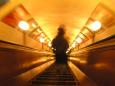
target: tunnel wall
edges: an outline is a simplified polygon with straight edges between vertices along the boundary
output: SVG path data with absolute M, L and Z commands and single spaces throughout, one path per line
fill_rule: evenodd
M 33 48 L 41 50 L 43 50 L 42 47 L 42 45 L 39 41 L 40 40 L 35 40 L 28 36 L 28 35 L 27 33 L 24 38 L 24 31 L 21 31 L 18 26 L 14 27 L 10 27 L 12 26 L 6 24 L 1 21 L 2 19 L 12 12 L 15 8 L 21 4 L 21 2 L 19 1 L 11 0 L 7 0 L 5 1 L 1 1 L 0 8 L 0 40 L 1 40 L 17 44 L 22 45 Z M 21 18 L 24 20 L 27 20 L 32 19 L 31 15 L 29 15 L 24 18 L 25 19 Z M 51 50 L 45 43 L 43 46 L 44 46 L 44 50 Z
M 11 84 L 13 83 L 15 82 L 15 79 L 13 78 L 16 77 L 27 72 L 28 71 L 29 71 L 43 64 L 52 60 L 53 60 L 53 57 L 50 57 L 52 54 L 48 52 L 39 52 L 35 49 L 28 47 L 26 47 L 19 45 L 7 42 L 1 41 L 0 42 L 0 86 L 22 86 L 24 85 L 13 84 L 15 85 Z M 34 76 L 36 72 L 34 73 L 35 72 L 30 72 L 30 75 L 25 77 L 18 77 L 18 79 L 22 80 L 24 83 L 24 79 L 25 81 L 27 80 L 23 78 L 29 77 L 28 78 L 33 76 L 33 74 Z M 11 79 L 14 79 L 12 82 L 12 83 L 9 81 L 13 80 Z M 49 64 L 44 65 L 47 67 Z M 16 80 L 17 83 L 18 80 Z M 6 83 L 7 85 L 4 84 Z M 42 68 L 41 69 L 42 71 Z
M 99 85 L 97 86 L 114 86 L 115 84 L 115 67 L 114 69 L 115 65 L 115 35 L 106 39 L 93 44 L 84 48 L 80 49 L 72 54 L 71 53 L 71 57 L 70 60 L 77 66 L 87 75 Z
M 94 38 L 90 38 L 86 41 L 82 43 L 79 45 L 79 49 L 87 46 L 97 42 L 103 40 L 107 38 L 115 35 L 115 25 L 112 26 L 104 29 L 103 29 L 94 33 L 95 37 L 94 35 Z M 77 48 L 76 49 L 77 51 Z
M 21 45 L 33 48 L 40 50 L 43 50 L 42 48 L 42 44 L 38 41 L 35 40 L 31 38 L 26 34 L 25 36 L 24 33 L 18 29 L 14 28 L 11 27 L 4 23 L 0 22 L 0 40 L 1 40 L 12 43 Z M 44 45 L 44 51 L 45 50 L 50 50 L 48 46 L 44 44 L 43 47 Z

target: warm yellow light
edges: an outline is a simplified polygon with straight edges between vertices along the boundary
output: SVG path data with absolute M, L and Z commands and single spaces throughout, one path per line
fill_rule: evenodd
M 46 36 L 42 33 L 41 34 L 40 36 L 42 37 L 42 38 Z
M 19 29 L 25 30 L 29 30 L 29 24 L 25 21 L 20 21 L 18 24 L 18 26 L 21 28 Z
M 96 31 L 100 29 L 102 25 L 101 26 L 101 22 L 97 21 L 95 21 L 91 26 L 91 30 L 94 31 Z
M 51 49 L 53 50 L 55 48 L 52 47 Z
M 66 52 L 67 54 L 70 50 L 70 49 L 69 47 Z
M 46 42 L 44 41 L 46 40 L 42 37 L 38 40 L 42 43 Z
M 82 41 L 82 40 L 79 36 L 76 40 L 77 43 L 81 43 Z
M 84 60 L 81 60 L 80 63 L 82 64 L 86 64 L 88 62 Z
M 49 42 L 48 45 L 50 48 L 52 46 L 51 42 Z
M 68 52 L 70 49 L 69 47 Z
M 72 48 L 75 48 L 76 47 L 76 43 L 75 42 L 72 44 Z
M 34 28 L 38 27 L 33 23 L 32 22 L 32 27 Z
M 71 47 L 67 50 L 71 50 L 73 48 Z
M 37 32 L 41 33 L 42 31 L 39 29 L 37 29 Z
M 67 49 L 66 53 L 70 52 L 68 51 Z
M 85 36 L 83 34 L 79 34 L 79 37 L 83 38 L 84 40 L 85 38 Z
M 78 58 L 70 57 L 70 60 L 74 60 L 78 62 L 80 62 L 80 59 Z

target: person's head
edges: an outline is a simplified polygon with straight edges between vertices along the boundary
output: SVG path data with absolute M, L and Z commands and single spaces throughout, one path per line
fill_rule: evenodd
M 64 32 L 64 27 L 59 27 L 58 30 L 58 34 L 60 35 L 64 35 L 65 31 Z

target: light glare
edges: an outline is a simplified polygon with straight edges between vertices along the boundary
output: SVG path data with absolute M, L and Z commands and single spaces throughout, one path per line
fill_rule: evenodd
M 76 47 L 76 43 L 75 42 L 72 44 L 72 48 L 75 48 Z
M 18 25 L 20 28 L 20 29 L 24 30 L 28 30 L 29 28 L 29 24 L 25 21 L 20 21 Z
M 79 36 L 76 40 L 77 43 L 81 43 L 82 41 L 82 40 Z
M 41 37 L 45 37 L 45 36 L 42 32 Z
M 38 40 L 42 43 L 46 42 L 44 41 L 46 40 L 42 37 Z
M 32 27 L 34 28 L 38 27 L 33 23 L 32 22 Z
M 101 27 L 101 22 L 97 21 L 95 21 L 91 26 L 91 30 L 94 31 L 96 31 L 100 29 Z
M 51 42 L 49 42 L 48 45 L 50 48 L 52 46 Z

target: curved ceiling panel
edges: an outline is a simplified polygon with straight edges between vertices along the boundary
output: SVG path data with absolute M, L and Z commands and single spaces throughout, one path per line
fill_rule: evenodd
M 60 24 L 64 24 L 66 26 L 65 30 L 66 29 L 67 36 L 69 40 L 69 42 L 72 42 L 81 29 L 84 25 L 90 16 L 92 12 L 96 7 L 100 0 L 21 0 L 21 1 L 24 6 L 32 16 L 38 23 L 46 34 L 48 35 L 50 39 L 53 39 L 57 33 L 57 29 Z

